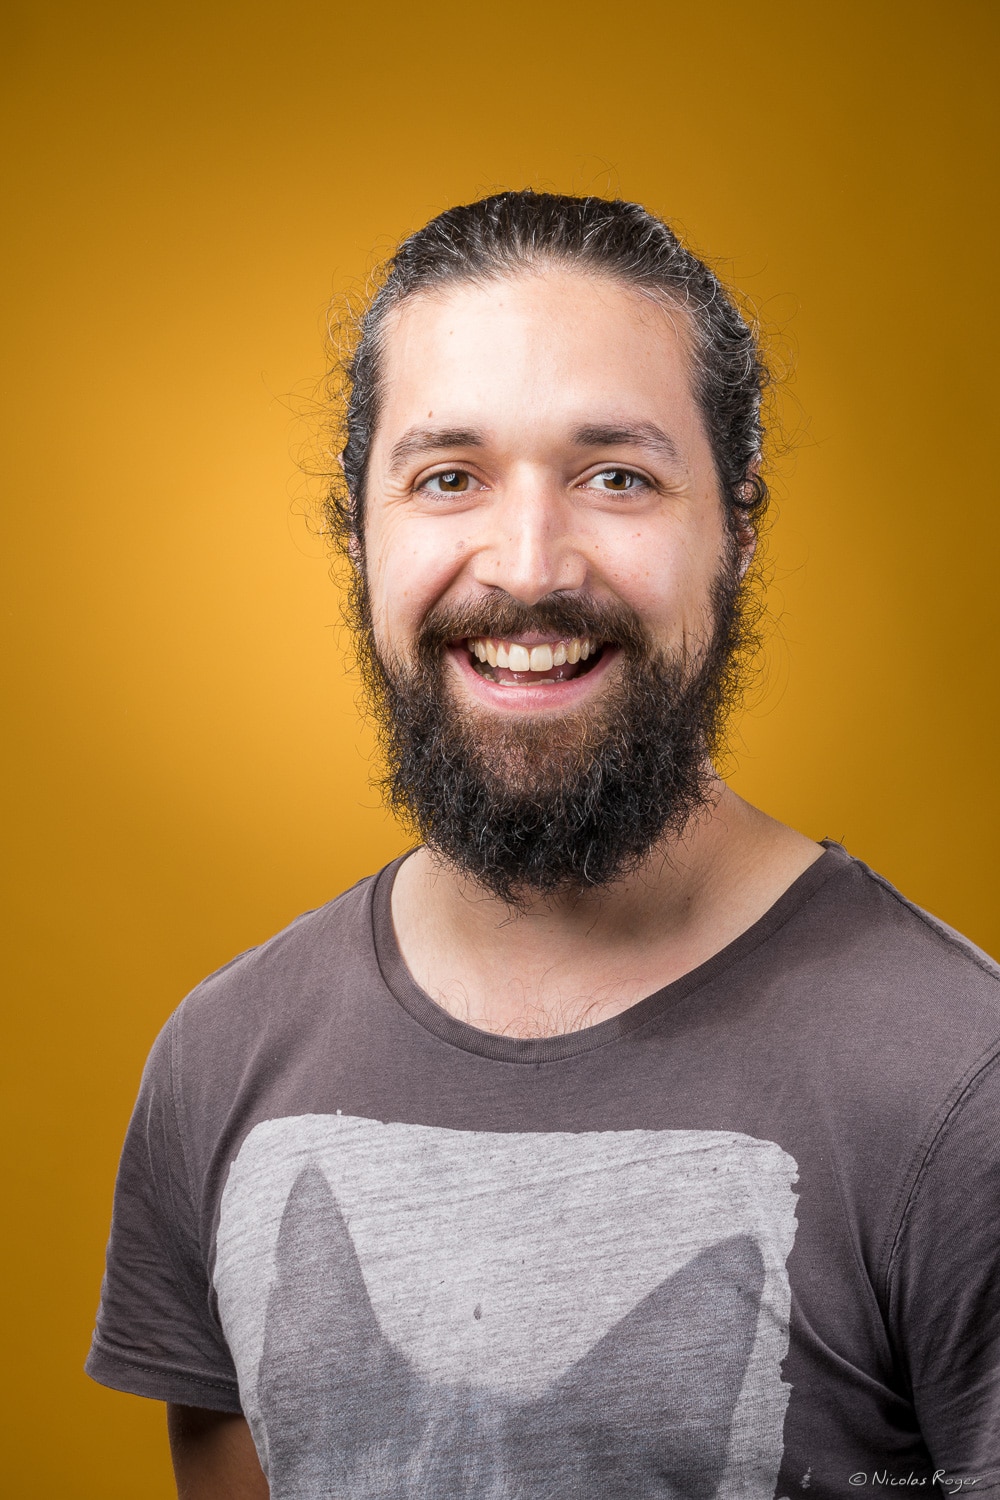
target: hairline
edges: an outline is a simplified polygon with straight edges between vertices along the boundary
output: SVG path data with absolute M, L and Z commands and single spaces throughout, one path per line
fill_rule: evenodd
M 382 415 L 381 397 L 385 375 L 383 366 L 387 337 L 408 305 L 421 299 L 443 301 L 449 291 L 466 286 L 485 288 L 492 283 L 508 282 L 522 276 L 542 276 L 549 269 L 562 269 L 596 282 L 602 282 L 630 291 L 658 308 L 667 316 L 679 338 L 685 356 L 691 395 L 708 441 L 723 511 L 729 511 L 723 478 L 719 472 L 699 388 L 697 324 L 693 313 L 669 290 L 645 278 L 637 279 L 595 261 L 588 256 L 538 250 L 513 259 L 508 263 L 447 273 L 394 297 L 383 313 L 376 331 L 374 351 L 378 373 L 377 400 L 369 441 L 369 457 L 375 446 Z M 353 527 L 363 553 L 367 511 L 369 466 L 367 462 L 360 494 L 351 497 L 352 506 L 356 507 L 360 524 Z M 676 323 L 671 316 L 675 311 L 683 315 Z

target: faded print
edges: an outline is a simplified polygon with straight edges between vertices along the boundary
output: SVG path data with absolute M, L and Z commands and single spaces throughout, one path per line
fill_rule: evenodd
M 776 1145 L 731 1132 L 478 1133 L 336 1116 L 296 1116 L 256 1126 L 232 1167 L 222 1203 L 215 1274 L 222 1323 L 239 1372 L 242 1399 L 276 1500 L 364 1500 L 434 1496 L 436 1500 L 632 1500 L 638 1496 L 772 1496 L 782 1455 L 782 1429 L 789 1391 L 779 1373 L 788 1342 L 789 1291 L 785 1265 L 795 1232 L 794 1161 Z

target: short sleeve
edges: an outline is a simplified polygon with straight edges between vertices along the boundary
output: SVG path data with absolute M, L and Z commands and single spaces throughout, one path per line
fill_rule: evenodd
M 937 1468 L 977 1483 L 962 1490 L 973 1494 L 1000 1489 L 1000 1061 L 994 1057 L 967 1087 L 932 1142 L 915 1183 L 901 1227 L 890 1272 L 890 1315 L 896 1345 L 906 1369 L 921 1433 Z
M 238 1385 L 233 1363 L 211 1306 L 207 1259 L 200 1244 L 197 1207 L 189 1178 L 175 1101 L 173 1067 L 175 1016 L 160 1035 L 147 1061 L 119 1166 L 105 1272 L 95 1333 L 85 1369 L 96 1381 L 119 1390 L 166 1401 L 239 1413 Z

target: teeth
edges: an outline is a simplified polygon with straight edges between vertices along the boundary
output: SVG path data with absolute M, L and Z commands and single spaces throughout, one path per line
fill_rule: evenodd
M 585 637 L 540 646 L 528 647 L 516 642 L 504 643 L 491 638 L 474 638 L 468 642 L 470 653 L 481 663 L 518 672 L 546 672 L 562 665 L 585 661 L 598 650 L 598 642 Z

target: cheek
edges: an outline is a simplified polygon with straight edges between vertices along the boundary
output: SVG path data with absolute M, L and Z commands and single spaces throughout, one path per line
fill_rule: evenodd
M 599 568 L 610 588 L 649 623 L 655 632 L 668 639 L 680 639 L 684 634 L 700 630 L 709 606 L 709 596 L 722 553 L 722 537 L 692 534 L 679 529 L 636 526 L 612 544 L 605 539 Z
M 653 611 L 688 591 L 696 571 L 695 561 L 683 540 L 675 536 L 665 536 L 656 528 L 637 528 L 629 534 L 599 546 L 595 551 L 599 571 L 615 591 L 642 612 Z
M 377 639 L 409 639 L 415 634 L 429 611 L 444 595 L 462 567 L 470 546 L 464 537 L 442 546 L 442 539 L 426 529 L 387 526 L 373 529 L 368 538 L 368 564 L 373 617 Z

